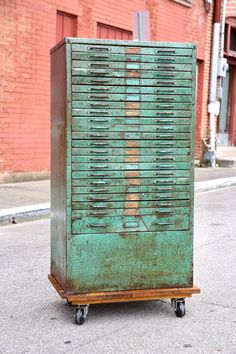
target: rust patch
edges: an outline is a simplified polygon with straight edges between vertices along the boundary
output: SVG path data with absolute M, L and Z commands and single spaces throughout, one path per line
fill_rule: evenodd
M 126 47 L 125 49 L 125 53 L 128 54 L 140 54 L 141 52 L 141 48 L 137 47 Z
M 132 185 L 141 185 L 141 180 L 139 179 L 127 179 L 127 184 Z
M 125 202 L 125 208 L 129 209 L 130 207 L 130 209 L 135 208 L 139 208 L 139 202 Z
M 139 147 L 139 141 L 126 141 L 126 147 Z
M 137 194 L 128 194 L 127 196 L 127 200 L 139 200 L 140 198 L 141 197 Z
M 138 171 L 125 171 L 125 178 L 139 177 L 140 176 L 140 172 Z
M 125 215 L 134 216 L 139 216 L 140 214 L 139 213 L 139 209 L 138 208 L 136 209 L 125 209 Z
M 139 162 L 139 156 L 128 156 L 125 158 L 125 162 L 128 163 L 132 163 Z
M 138 102 L 127 102 L 126 105 L 126 109 L 139 109 L 140 107 L 140 103 Z
M 140 154 L 140 150 L 138 149 L 126 149 L 125 151 L 125 155 L 139 155 Z
M 136 71 L 132 70 L 134 71 L 127 71 L 127 77 L 138 77 L 139 79 L 140 75 L 140 71 Z
M 131 116 L 135 117 L 140 116 L 140 111 L 138 110 L 131 110 L 133 111 L 128 111 L 124 112 L 126 113 L 126 116 Z

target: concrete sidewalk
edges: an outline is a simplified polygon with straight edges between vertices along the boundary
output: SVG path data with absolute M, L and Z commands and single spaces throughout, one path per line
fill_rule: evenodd
M 16 183 L 0 184 L 0 224 L 15 223 L 26 220 L 36 219 L 50 216 L 50 180 L 40 180 L 42 181 L 20 182 Z M 236 168 L 195 168 L 195 192 L 197 193 L 222 188 L 229 186 L 236 185 Z

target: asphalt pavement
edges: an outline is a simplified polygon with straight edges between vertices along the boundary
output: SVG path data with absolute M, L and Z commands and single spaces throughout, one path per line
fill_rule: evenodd
M 159 301 L 113 304 L 91 305 L 88 317 L 83 327 L 73 324 L 73 309 L 61 300 L 47 279 L 50 259 L 50 229 L 49 218 L 31 222 L 8 225 L 0 227 L 0 296 L 1 300 L 0 315 L 0 354 L 43 353 L 86 353 L 90 354 L 117 353 L 166 353 L 170 354 L 195 353 L 203 354 L 214 353 L 236 354 L 235 328 L 236 324 L 236 308 L 235 304 L 236 294 L 235 276 L 236 262 L 235 252 L 236 240 L 235 232 L 236 226 L 235 212 L 236 208 L 236 187 L 229 187 L 218 191 L 198 193 L 195 199 L 195 236 L 194 283 L 201 288 L 201 294 L 186 300 L 186 316 L 178 319 L 174 314 L 169 301 Z

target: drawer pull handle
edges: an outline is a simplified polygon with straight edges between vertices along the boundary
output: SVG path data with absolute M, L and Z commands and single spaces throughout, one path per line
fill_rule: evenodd
M 158 171 L 154 174 L 159 175 L 170 176 L 168 175 L 172 176 L 175 174 L 171 171 Z
M 158 65 L 158 68 L 161 69 L 165 69 L 166 70 L 170 69 L 174 69 L 177 67 L 173 66 L 163 65 Z
M 174 157 L 169 156 L 171 157 L 167 156 L 159 156 L 155 158 L 156 161 L 161 160 L 169 160 L 173 161 L 174 159 Z
M 157 81 L 157 84 L 161 84 L 166 86 L 175 85 L 175 83 L 170 81 Z
M 173 206 L 173 203 L 161 203 L 157 206 L 162 207 L 167 207 L 165 206 L 170 207 L 168 206 Z
M 92 142 L 88 145 L 93 146 L 108 146 L 108 143 L 106 142 Z
M 156 213 L 159 214 L 172 214 L 174 211 L 174 209 L 166 209 L 163 211 L 158 211 L 157 209 Z
M 165 185 L 167 183 L 173 183 L 173 180 L 169 180 L 165 179 L 164 181 Z M 158 180 L 154 182 L 157 184 L 162 183 L 164 183 L 162 181 Z
M 95 114 L 99 114 L 106 115 L 110 113 L 106 111 L 95 110 L 97 111 L 89 111 L 87 112 L 91 115 Z
M 107 47 L 102 47 L 98 46 L 100 47 L 95 47 L 91 46 L 90 48 L 89 46 L 89 50 L 94 51 L 100 51 L 98 52 L 105 50 L 105 51 L 109 51 L 109 48 Z
M 155 145 L 158 147 L 173 147 L 174 146 L 174 142 L 159 142 Z
M 106 181 L 94 181 L 89 184 L 91 185 L 105 185 L 110 184 Z
M 162 122 L 163 121 L 157 120 L 156 123 L 161 124 L 159 123 L 166 124 L 174 124 L 174 120 L 166 120 Z
M 106 67 L 104 68 L 108 67 L 107 68 L 111 65 L 104 63 L 91 63 L 91 67 L 97 68 L 96 67 L 100 68 L 101 67 Z
M 163 197 L 164 195 L 165 199 L 167 197 L 171 197 L 174 195 L 172 194 L 168 193 L 170 194 L 166 193 L 167 194 L 159 193 L 161 194 L 156 194 L 156 197 Z
M 107 212 L 90 212 L 89 215 L 94 216 L 102 216 L 107 215 Z
M 95 119 L 97 120 L 93 119 L 90 119 L 89 122 L 93 123 L 91 122 L 98 123 L 108 123 L 109 122 L 108 119 Z
M 109 128 L 105 126 L 91 126 L 90 125 L 89 130 L 106 130 Z
M 98 192 L 96 193 L 101 193 L 106 192 L 109 190 L 105 188 L 100 189 L 102 188 L 95 190 L 94 189 L 90 189 L 90 192 L 94 193 Z
M 174 164 L 161 164 L 161 167 L 164 168 L 170 168 L 174 167 Z M 158 164 L 157 167 L 159 166 Z
M 168 62 L 175 62 L 175 58 L 163 58 L 165 59 L 161 58 L 156 58 L 156 61 L 159 62 L 165 62 L 163 63 Z
M 108 167 L 108 165 L 93 165 L 95 166 L 90 166 L 90 169 L 107 169 Z
M 161 191 L 165 191 L 163 192 L 168 191 L 172 191 L 172 187 L 168 187 L 164 186 L 162 187 L 156 188 L 157 193 L 158 192 Z
M 91 103 L 91 105 L 90 103 L 91 107 L 103 106 L 106 107 L 110 105 L 107 103 L 98 103 L 100 104 L 96 103 Z
M 91 209 L 97 209 L 95 210 L 100 209 L 105 209 L 108 207 L 105 205 L 100 206 L 94 205 L 90 206 L 93 208 Z
M 106 55 L 97 55 L 99 56 L 94 55 L 90 55 L 89 58 L 92 59 L 99 59 L 103 60 L 104 59 L 108 59 L 108 56 Z
M 164 226 L 173 225 L 173 223 L 165 222 L 161 222 L 157 223 L 157 222 L 153 224 L 156 226 Z
M 103 198 L 95 197 L 90 197 L 89 199 L 92 201 L 105 201 L 110 199 L 110 197 L 101 197 Z
M 158 134 L 156 138 L 159 139 L 157 138 L 162 137 L 168 139 L 173 139 L 173 135 L 168 134 L 170 135 L 166 134 L 165 135 L 163 134 L 159 134 L 159 136 Z
M 95 79 L 91 79 L 91 83 L 100 84 L 104 84 L 102 83 L 107 84 L 109 83 L 109 80 L 105 79 L 106 80 L 102 79 L 97 79 L 93 78 Z
M 91 158 L 90 159 L 91 162 L 102 161 L 108 162 L 110 160 L 108 158 L 98 157 L 97 158 L 95 157 Z
M 106 174 L 90 174 L 87 176 L 92 177 L 100 177 L 105 178 L 110 176 Z
M 175 90 L 165 90 L 157 89 L 156 92 L 159 93 L 168 93 L 166 94 L 170 93 L 174 93 L 177 91 Z
M 109 99 L 109 96 L 107 96 L 103 95 L 105 96 L 98 95 L 100 96 L 90 95 L 89 98 L 94 99 L 98 99 L 96 98 L 101 99 Z
M 175 54 L 176 52 L 176 50 L 161 49 L 159 49 L 155 52 L 158 53 L 166 53 L 171 54 L 169 53 Z
M 98 88 L 96 87 L 92 87 L 88 90 L 93 91 L 97 91 L 95 92 L 99 91 L 103 91 L 101 92 L 107 91 L 110 89 L 107 87 Z M 108 82 L 106 81 L 100 81 L 103 82 Z
M 109 152 L 106 150 L 90 150 L 89 153 L 92 154 L 94 153 L 99 154 L 106 154 Z
M 157 126 L 156 129 L 157 130 L 171 131 L 172 130 L 173 132 L 173 127 L 164 126 L 160 125 L 162 126 Z
M 109 225 L 107 224 L 91 224 L 89 225 L 91 228 L 96 227 L 94 228 L 101 227 L 104 228 L 102 227 L 106 227 Z
M 162 112 L 161 114 L 157 114 L 157 117 L 163 117 L 173 115 L 173 112 Z
M 158 96 L 157 99 L 157 101 L 164 102 L 171 101 L 169 102 L 175 101 L 175 97 L 164 97 Z
M 165 104 L 160 104 L 162 105 L 158 104 L 157 103 L 157 108 L 161 108 L 165 107 L 170 108 L 174 108 L 174 106 L 173 105 Z
M 108 73 L 104 70 L 97 71 L 100 69 L 96 70 L 90 70 L 88 74 L 95 75 L 107 75 Z
M 104 135 L 98 134 L 94 135 L 96 134 L 90 134 L 90 138 L 108 138 L 108 135 Z

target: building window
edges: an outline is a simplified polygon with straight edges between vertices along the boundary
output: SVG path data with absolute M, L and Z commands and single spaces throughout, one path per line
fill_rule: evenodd
M 126 40 L 132 40 L 132 32 L 130 31 L 115 27 L 100 23 L 98 23 L 97 26 L 97 38 L 102 39 L 107 39 Z
M 77 16 L 59 11 L 57 11 L 56 30 L 56 42 L 62 41 L 61 40 L 65 37 L 72 37 L 76 36 L 77 32 Z
M 191 7 L 192 5 L 192 0 L 172 0 L 186 6 Z
M 225 30 L 224 47 L 224 51 L 227 56 L 231 56 L 236 57 L 236 18 L 228 18 L 227 20 L 226 18 Z

